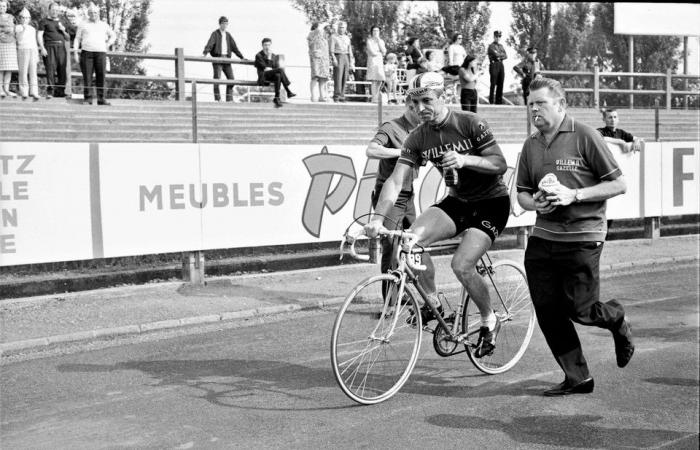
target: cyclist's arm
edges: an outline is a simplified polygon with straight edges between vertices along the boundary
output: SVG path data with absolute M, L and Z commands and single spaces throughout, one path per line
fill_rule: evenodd
M 507 169 L 507 163 L 498 144 L 494 144 L 483 150 L 480 156 L 474 155 L 463 155 L 453 151 L 448 152 L 443 158 L 443 167 L 448 168 L 468 168 L 480 173 L 501 175 L 505 173 Z
M 382 226 L 385 217 L 390 211 L 397 199 L 405 180 L 412 175 L 412 169 L 409 165 L 399 162 L 396 165 L 390 177 L 386 180 L 384 184 L 375 208 L 375 214 L 365 228 L 366 232 L 369 237 L 375 237 Z
M 372 141 L 368 146 L 366 150 L 366 156 L 368 157 L 380 159 L 397 158 L 401 155 L 401 149 L 391 148 L 385 147 L 376 142 Z

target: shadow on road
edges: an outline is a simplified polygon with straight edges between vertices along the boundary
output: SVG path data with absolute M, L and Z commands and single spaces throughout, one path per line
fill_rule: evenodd
M 697 449 L 698 434 L 658 429 L 621 428 L 608 428 L 604 426 L 597 426 L 594 422 L 602 420 L 603 416 L 585 415 L 563 416 L 535 416 L 515 417 L 511 422 L 474 416 L 467 416 L 452 414 L 439 414 L 428 417 L 426 421 L 433 425 L 446 428 L 476 430 L 474 429 L 492 430 L 506 433 L 515 442 L 525 444 L 533 444 L 582 448 L 656 448 L 667 443 L 694 445 Z

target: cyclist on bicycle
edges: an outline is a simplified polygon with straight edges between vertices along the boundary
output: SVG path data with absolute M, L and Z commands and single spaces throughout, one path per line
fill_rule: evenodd
M 384 184 L 375 209 L 377 215 L 364 227 L 369 238 L 377 236 L 382 229 L 382 217 L 390 211 L 398 197 L 405 180 L 413 177 L 413 169 L 431 162 L 442 174 L 448 189 L 446 197 L 420 214 L 411 229 L 418 237 L 417 245 L 424 246 L 459 235 L 466 230 L 452 260 L 451 268 L 480 311 L 482 322 L 475 356 L 482 357 L 493 353 L 499 323 L 492 308 L 487 285 L 476 269 L 477 263 L 505 227 L 510 211 L 509 194 L 501 178 L 507 169 L 506 161 L 489 125 L 475 113 L 449 110 L 445 103 L 443 76 L 433 72 L 426 72 L 411 79 L 407 93 L 422 122 L 405 140 L 401 155 L 391 175 Z M 431 302 L 441 311 L 441 306 L 436 294 L 434 264 L 426 253 L 423 262 L 428 267 L 420 283 L 428 294 Z M 430 309 L 424 305 L 420 312 L 425 322 L 434 318 Z

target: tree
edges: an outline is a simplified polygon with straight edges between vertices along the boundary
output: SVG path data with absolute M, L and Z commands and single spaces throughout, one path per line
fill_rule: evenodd
M 309 23 L 319 22 L 329 22 L 334 18 L 339 17 L 342 13 L 344 6 L 344 0 L 291 0 L 291 3 L 294 8 L 304 13 Z
M 439 15 L 443 18 L 442 28 L 445 36 L 449 39 L 456 33 L 461 33 L 464 38 L 463 42 L 468 54 L 486 54 L 486 45 L 484 41 L 489 24 L 491 15 L 491 11 L 488 3 L 468 1 L 437 1 Z
M 537 47 L 540 60 L 545 64 L 545 67 L 551 67 L 549 59 L 549 46 L 552 22 L 552 3 L 548 2 L 513 2 L 511 5 L 511 12 L 513 19 L 511 26 L 511 30 L 512 34 L 507 37 L 506 42 L 515 49 L 521 56 L 525 56 L 527 47 Z

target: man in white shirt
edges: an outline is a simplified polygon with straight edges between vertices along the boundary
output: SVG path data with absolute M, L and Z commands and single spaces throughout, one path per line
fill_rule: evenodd
M 98 105 L 111 105 L 105 99 L 105 92 L 106 52 L 116 39 L 116 35 L 111 29 L 108 24 L 100 20 L 100 14 L 99 7 L 92 3 L 88 9 L 88 20 L 82 22 L 79 26 L 73 46 L 76 62 L 79 62 L 83 75 L 83 89 L 84 97 L 83 104 L 92 105 L 93 72 L 95 76 L 94 83 L 96 87 L 97 101 Z

